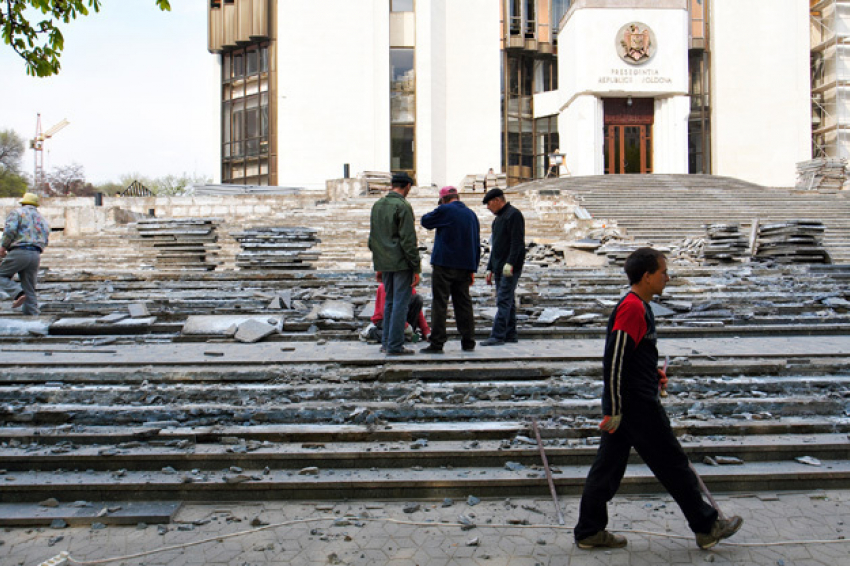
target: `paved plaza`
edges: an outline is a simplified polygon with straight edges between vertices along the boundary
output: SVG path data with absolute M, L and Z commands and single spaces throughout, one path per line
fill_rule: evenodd
M 247 504 L 184 504 L 169 525 L 101 526 L 73 526 L 62 529 L 42 528 L 13 528 L 0 531 L 0 563 L 4 566 L 35 566 L 67 550 L 72 562 L 156 566 L 210 565 L 235 566 L 277 564 L 314 565 L 458 566 L 561 566 L 697 564 L 714 564 L 794 566 L 847 564 L 850 542 L 833 544 L 823 542 L 843 539 L 850 514 L 850 490 L 719 495 L 717 500 L 726 514 L 739 514 L 746 520 L 740 533 L 709 551 L 698 549 L 676 505 L 668 496 L 617 496 L 610 506 L 611 528 L 627 535 L 629 542 L 627 549 L 585 551 L 575 548 L 570 529 L 577 519 L 578 497 L 561 499 L 567 527 L 559 528 L 552 500 L 545 499 L 492 499 L 480 501 L 417 501 L 320 503 L 278 502 Z M 163 548 L 193 544 L 185 547 L 132 558 L 127 556 Z M 789 545 L 771 546 L 782 541 L 805 541 Z M 118 557 L 111 562 L 95 562 Z

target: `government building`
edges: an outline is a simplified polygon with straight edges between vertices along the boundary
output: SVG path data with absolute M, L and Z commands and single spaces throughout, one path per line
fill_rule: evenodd
M 794 186 L 797 163 L 816 156 L 847 157 L 843 95 L 841 75 L 848 2 L 787 0 L 326 0 L 210 0 L 208 46 L 220 68 L 220 183 L 323 187 L 326 180 L 364 171 L 407 171 L 419 185 L 457 185 L 467 174 L 506 173 L 510 185 L 548 176 L 646 173 L 723 175 L 771 186 Z

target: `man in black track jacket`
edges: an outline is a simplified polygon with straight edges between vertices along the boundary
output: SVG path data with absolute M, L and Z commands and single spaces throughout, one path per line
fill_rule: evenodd
M 602 548 L 621 548 L 627 545 L 625 537 L 607 532 L 607 503 L 615 496 L 626 469 L 632 446 L 663 486 L 673 497 L 683 512 L 700 548 L 707 549 L 736 533 L 743 523 L 741 517 L 719 518 L 716 510 L 703 500 L 697 476 L 672 430 L 666 413 L 659 400 L 659 388 L 667 383 L 665 371 L 659 369 L 654 316 L 649 303 L 655 295 L 660 295 L 669 280 L 665 257 L 653 248 L 640 248 L 630 255 L 624 266 L 632 288 L 615 308 L 609 319 L 603 365 L 603 419 L 599 426 L 604 431 L 596 458 L 590 470 L 583 492 L 578 523 L 574 531 L 576 543 L 581 549 Z

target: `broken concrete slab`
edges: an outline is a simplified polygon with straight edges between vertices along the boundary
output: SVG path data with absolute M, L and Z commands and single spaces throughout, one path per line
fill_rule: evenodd
M 132 318 L 137 318 L 146 317 L 150 315 L 150 314 L 145 303 L 136 303 L 128 305 L 128 309 L 129 313 Z
M 653 313 L 656 318 L 670 316 L 676 314 L 676 311 L 661 305 L 653 301 L 650 304 Z
M 0 336 L 28 336 L 32 334 L 47 335 L 49 324 L 47 320 L 35 319 L 26 319 L 2 318 L 0 321 Z
M 283 317 L 279 315 L 271 316 L 264 314 L 241 314 L 239 315 L 192 315 L 187 318 L 182 330 L 182 334 L 187 335 L 206 335 L 233 336 L 240 325 L 249 320 L 258 320 L 274 326 L 278 330 L 282 329 L 283 321 Z
M 373 300 L 366 304 L 360 311 L 357 315 L 358 319 L 368 320 L 374 315 L 375 309 L 375 301 Z
M 249 319 L 238 326 L 237 332 L 234 337 L 237 341 L 245 343 L 252 343 L 257 342 L 277 331 L 277 327 L 269 323 L 254 319 Z
M 538 317 L 538 322 L 544 324 L 552 324 L 563 318 L 568 318 L 574 316 L 576 311 L 570 310 L 554 308 L 545 308 Z
M 339 320 L 354 320 L 354 315 L 352 305 L 343 301 L 326 301 L 321 307 L 318 313 L 318 318 L 338 321 Z
M 98 318 L 96 322 L 104 324 L 109 324 L 117 322 L 126 319 L 130 317 L 130 313 L 111 313 L 111 314 Z

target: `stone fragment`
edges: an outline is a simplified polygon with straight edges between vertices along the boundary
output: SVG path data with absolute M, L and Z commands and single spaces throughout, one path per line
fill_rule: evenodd
M 96 322 L 99 323 L 111 324 L 125 319 L 131 316 L 127 313 L 113 313 L 96 319 Z
M 512 462 L 510 461 L 505 463 L 505 469 L 511 471 L 520 471 L 525 469 L 525 466 L 517 462 Z
M 354 315 L 352 305 L 342 301 L 326 301 L 321 307 L 318 312 L 318 316 L 320 319 L 333 320 L 354 320 Z
M 141 318 L 151 316 L 145 303 L 136 303 L 128 305 L 129 314 L 131 318 Z
M 50 525 L 51 530 L 52 529 L 63 529 L 68 527 L 68 524 L 62 519 L 53 519 Z
M 465 545 L 469 547 L 478 547 L 480 543 L 479 539 L 480 538 L 476 537 L 466 541 Z
M 575 316 L 575 311 L 555 308 L 545 308 L 538 317 L 538 322 L 542 324 L 552 324 L 563 318 L 569 318 Z
M 653 301 L 650 305 L 654 315 L 656 318 L 670 316 L 676 314 L 676 311 L 661 305 Z
M 318 476 L 320 472 L 319 468 L 317 467 L 305 467 L 298 472 L 298 475 L 303 475 Z
M 251 319 L 241 324 L 240 324 L 235 335 L 235 339 L 240 342 L 247 343 L 255 343 L 276 332 L 276 327 L 264 322 L 255 319 Z
M 475 528 L 476 524 L 472 520 L 472 519 L 465 515 L 458 515 L 458 521 L 461 525 L 461 530 L 464 531 L 470 530 Z
M 409 514 L 415 513 L 421 509 L 421 505 L 418 503 L 405 503 L 402 509 L 404 513 Z
M 818 467 L 822 465 L 820 461 L 816 458 L 809 456 L 803 456 L 799 457 L 796 457 L 795 460 L 800 463 L 807 465 Z
M 477 505 L 481 502 L 480 498 L 477 497 L 473 495 L 469 495 L 467 499 L 467 503 L 469 506 L 473 506 Z
M 723 456 L 715 456 L 715 461 L 720 465 L 743 465 L 744 461 L 739 458 L 735 457 Z
M 54 498 L 49 498 L 39 503 L 39 505 L 45 507 L 54 508 L 59 506 L 59 501 Z

